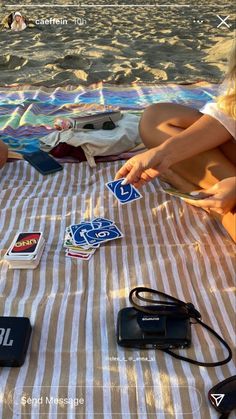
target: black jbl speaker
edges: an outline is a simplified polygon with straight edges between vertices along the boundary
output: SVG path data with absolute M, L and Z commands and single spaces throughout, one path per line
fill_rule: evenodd
M 0 367 L 18 367 L 22 366 L 25 360 L 32 329 L 29 319 L 25 317 L 0 317 Z

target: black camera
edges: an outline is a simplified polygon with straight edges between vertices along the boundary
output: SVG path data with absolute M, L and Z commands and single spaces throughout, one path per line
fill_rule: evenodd
M 182 315 L 178 316 L 178 309 L 165 306 L 163 306 L 156 310 L 156 314 L 149 314 L 139 311 L 134 308 L 125 308 L 120 311 L 118 315 L 118 321 L 117 340 L 119 345 L 127 347 L 146 349 L 160 349 L 183 348 L 189 347 L 191 344 L 191 331 L 190 320 Z M 154 308 L 151 306 L 146 306 L 150 310 Z
M 137 287 L 132 289 L 129 295 L 129 300 L 133 307 L 125 308 L 119 311 L 117 325 L 117 341 L 120 346 L 132 348 L 145 349 L 159 349 L 178 359 L 197 365 L 208 367 L 213 367 L 225 364 L 232 359 L 232 353 L 231 349 L 221 336 L 210 327 L 201 321 L 201 314 L 197 311 L 192 303 L 187 303 L 162 292 L 144 287 Z M 181 349 L 191 347 L 191 319 L 193 319 L 208 331 L 214 335 L 228 351 L 228 356 L 224 360 L 215 362 L 204 362 L 188 358 L 172 351 L 171 349 Z M 150 298 L 142 297 L 142 293 L 154 295 L 160 295 L 173 301 L 161 301 Z M 148 303 L 153 305 L 143 305 L 143 302 Z M 142 304 L 138 303 L 142 300 Z

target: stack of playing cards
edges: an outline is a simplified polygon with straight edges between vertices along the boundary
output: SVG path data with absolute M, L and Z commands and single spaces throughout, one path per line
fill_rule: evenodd
M 104 218 L 96 218 L 91 221 L 83 221 L 78 224 L 74 224 L 66 228 L 64 243 L 64 247 L 66 248 L 66 256 L 68 257 L 80 259 L 85 260 L 89 260 L 102 243 L 123 237 L 122 233 L 120 231 L 115 224 L 111 220 Z
M 182 192 L 172 187 L 167 187 L 163 185 L 161 185 L 161 190 L 171 195 L 179 197 L 181 199 L 188 199 L 195 200 L 204 199 L 212 195 L 200 191 L 186 192 Z
M 35 269 L 38 265 L 42 255 L 45 245 L 45 241 L 43 237 L 41 232 L 20 232 L 16 234 L 16 235 L 11 245 L 8 250 L 4 256 L 4 259 L 8 261 L 10 269 Z

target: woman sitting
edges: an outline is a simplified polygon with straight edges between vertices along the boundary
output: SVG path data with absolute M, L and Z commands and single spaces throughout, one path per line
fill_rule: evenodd
M 126 177 L 125 182 L 140 187 L 157 176 L 161 177 L 183 192 L 193 191 L 200 188 L 204 191 L 206 198 L 197 200 L 187 200 L 188 203 L 201 207 L 217 216 L 233 239 L 236 240 L 236 128 L 236 95 L 235 88 L 236 66 L 236 50 L 235 44 L 229 61 L 229 68 L 219 96 L 215 101 L 204 106 L 200 111 L 181 105 L 170 103 L 161 103 L 150 106 L 144 111 L 140 123 L 140 134 L 144 143 L 149 150 L 128 160 L 116 175 L 116 179 Z

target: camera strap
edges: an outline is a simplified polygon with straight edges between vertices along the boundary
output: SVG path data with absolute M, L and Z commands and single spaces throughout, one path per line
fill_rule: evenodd
M 201 321 L 201 314 L 197 311 L 192 303 L 187 303 L 180 300 L 163 292 L 152 289 L 145 287 L 137 287 L 132 289 L 129 295 L 129 301 L 137 311 L 149 314 L 155 315 L 160 314 L 160 310 L 162 315 L 174 317 L 178 316 L 186 318 L 193 319 L 202 326 L 215 336 L 228 351 L 228 357 L 222 361 L 214 362 L 203 362 L 179 355 L 172 351 L 168 349 L 159 349 L 177 359 L 183 360 L 196 365 L 208 367 L 214 367 L 226 364 L 232 359 L 232 353 L 231 349 L 225 340 L 214 330 L 209 326 Z M 153 295 L 158 295 L 169 299 L 173 301 L 164 301 L 156 300 L 152 298 L 145 298 L 140 295 L 142 293 L 147 293 Z M 144 302 L 153 304 L 153 309 L 144 305 L 139 304 L 137 300 Z M 165 310 L 161 310 L 162 306 Z M 168 307 L 171 309 L 168 312 Z M 135 297 L 137 301 L 134 300 Z M 172 310 L 175 308 L 177 310 Z

